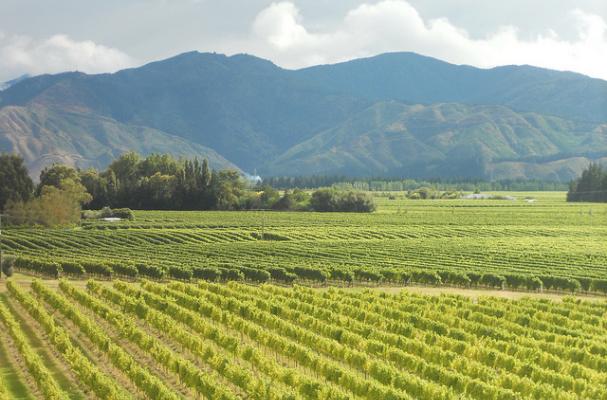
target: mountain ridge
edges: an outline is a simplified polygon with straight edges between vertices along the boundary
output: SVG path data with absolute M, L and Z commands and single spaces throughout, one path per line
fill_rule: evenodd
M 373 175 L 378 172 L 397 171 L 425 176 L 456 171 L 464 177 L 492 177 L 498 162 L 533 164 L 532 159 L 550 158 L 545 164 L 572 158 L 594 160 L 607 148 L 604 125 L 607 121 L 607 82 L 575 73 L 555 71 L 526 66 L 508 66 L 486 69 L 454 64 L 413 53 L 391 53 L 339 63 L 292 70 L 282 68 L 267 60 L 246 54 L 228 56 L 214 53 L 188 52 L 163 60 L 109 74 L 88 75 L 78 72 L 36 76 L 23 80 L 0 92 L 0 113 L 11 107 L 20 107 L 32 119 L 24 121 L 18 135 L 31 143 L 28 164 L 41 164 L 37 132 L 44 131 L 47 145 L 53 141 L 76 161 L 83 150 L 73 151 L 78 138 L 87 141 L 119 136 L 121 141 L 106 143 L 108 154 L 117 154 L 135 141 L 128 138 L 143 129 L 155 145 L 150 148 L 140 144 L 131 150 L 177 152 L 181 155 L 212 155 L 217 165 L 237 166 L 245 171 L 261 170 L 265 175 L 279 175 L 286 172 L 301 174 L 308 170 L 297 163 L 314 164 L 315 173 L 330 174 Z M 390 125 L 368 110 L 378 104 L 383 104 L 384 111 L 391 107 L 417 107 L 427 111 L 426 121 L 408 118 L 393 122 L 403 125 L 411 136 L 410 141 L 397 143 L 403 148 L 397 151 L 383 139 L 381 149 L 368 140 L 368 133 L 355 129 L 368 124 L 378 137 L 389 134 Z M 432 133 L 426 125 L 433 124 L 437 130 L 454 123 L 459 108 L 469 114 L 468 125 L 453 132 L 460 147 L 446 151 L 439 143 L 427 142 Z M 0 151 L 19 151 L 10 121 L 0 117 Z M 326 152 L 329 132 L 337 135 L 351 119 L 357 122 L 347 130 L 349 143 L 342 141 L 334 153 Z M 529 135 L 537 142 L 533 150 L 515 146 L 506 152 L 504 143 L 520 141 L 519 135 Z M 297 156 L 310 140 L 323 142 L 311 151 L 307 161 Z M 96 121 L 91 133 L 80 130 L 84 116 Z M 570 179 L 579 169 L 576 162 L 571 171 L 554 175 L 560 180 Z M 529 171 L 529 179 L 547 175 L 532 172 L 534 168 L 517 166 L 512 171 Z M 54 116 L 42 126 L 35 119 L 42 111 Z M 412 164 L 411 155 L 423 155 L 415 168 L 402 168 Z M 520 122 L 526 118 L 535 118 L 540 128 Z M 496 106 L 492 115 L 473 107 Z M 102 166 L 104 158 L 95 158 L 89 165 Z M 357 143 L 356 157 L 345 149 Z M 435 165 L 437 158 L 458 165 Z M 499 177 L 509 177 L 506 167 L 499 169 Z M 585 148 L 579 135 L 591 141 Z M 454 113 L 451 118 L 440 112 Z M 183 153 L 185 146 L 193 151 Z M 56 138 L 72 138 L 66 142 Z

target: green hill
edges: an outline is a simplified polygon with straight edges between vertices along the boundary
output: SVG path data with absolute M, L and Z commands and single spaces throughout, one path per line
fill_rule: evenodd
M 518 177 L 522 178 L 535 177 L 545 179 L 568 180 L 575 176 L 581 163 L 579 155 L 591 153 L 594 149 L 607 148 L 607 125 L 600 126 L 589 123 L 574 122 L 556 117 L 548 117 L 533 113 L 517 113 L 503 106 L 469 106 L 461 104 L 409 105 L 396 102 L 379 102 L 336 127 L 324 131 L 288 150 L 268 166 L 268 171 L 279 170 L 286 174 L 321 174 L 328 170 L 346 174 L 377 176 L 463 177 L 504 178 Z M 532 167 L 540 163 L 544 168 Z M 557 160 L 561 164 L 549 164 Z M 541 156 L 543 160 L 535 160 Z

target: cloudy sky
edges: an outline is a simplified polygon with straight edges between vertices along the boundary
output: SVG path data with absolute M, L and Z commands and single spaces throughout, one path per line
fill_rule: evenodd
M 487 67 L 508 64 L 528 64 L 561 70 L 571 70 L 607 80 L 607 0 L 307 0 L 303 1 L 227 0 L 109 0 L 101 1 L 65 0 L 0 0 L 0 83 L 25 73 L 34 74 L 76 70 L 92 73 L 114 71 L 192 50 L 228 53 L 249 53 L 268 59 L 285 68 L 296 68 L 323 63 L 330 63 L 392 51 L 412 51 L 456 63 Z

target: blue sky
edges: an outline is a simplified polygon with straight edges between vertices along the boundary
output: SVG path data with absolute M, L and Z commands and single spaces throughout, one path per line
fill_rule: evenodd
M 1 0 L 0 5 L 0 82 L 26 73 L 33 74 L 78 70 L 91 73 L 115 71 L 192 50 L 213 51 L 230 54 L 245 52 L 269 59 L 285 68 L 297 68 L 320 63 L 330 63 L 392 51 L 413 51 L 455 63 L 487 67 L 508 64 L 528 64 L 563 70 L 571 70 L 607 80 L 607 2 L 603 0 L 379 0 L 316 0 L 276 2 L 261 0 L 117 0 L 94 1 L 69 0 Z

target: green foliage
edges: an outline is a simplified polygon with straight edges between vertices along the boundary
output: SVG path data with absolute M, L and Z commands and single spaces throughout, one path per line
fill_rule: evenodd
M 0 265 L 0 272 L 4 274 L 7 278 L 12 276 L 14 272 L 14 268 L 16 260 L 16 257 L 11 255 L 3 255 L 2 258 Z
M 569 191 L 567 194 L 567 200 L 571 202 L 578 202 L 582 201 L 589 202 L 607 202 L 607 171 L 600 164 L 592 163 L 584 170 L 579 178 L 574 180 L 570 184 Z
M 590 289 L 594 291 L 602 293 L 607 294 L 607 279 L 595 279 L 597 280 L 593 280 Z
M 402 191 L 413 192 L 421 188 L 426 187 L 434 191 L 455 192 L 465 191 L 470 192 L 478 190 L 487 191 L 560 191 L 567 190 L 567 184 L 558 182 L 527 179 L 504 179 L 491 181 L 466 178 L 448 178 L 425 180 L 408 178 L 404 179 L 373 178 L 326 175 L 308 175 L 304 176 L 272 176 L 263 178 L 263 183 L 278 189 L 316 189 L 324 187 L 333 187 L 338 190 L 354 190 L 378 192 L 398 192 Z
M 142 159 L 137 153 L 129 152 L 114 160 L 104 172 L 88 170 L 81 173 L 80 179 L 93 196 L 91 207 L 96 208 L 107 207 L 120 207 L 114 210 L 115 216 L 122 218 L 119 214 L 130 218 L 132 214 L 128 212 L 128 208 L 141 209 L 190 209 L 195 210 L 218 209 L 240 209 L 240 198 L 243 194 L 244 183 L 239 173 L 231 170 L 213 171 L 209 168 L 206 158 L 201 164 L 198 160 L 177 160 L 166 154 L 152 154 Z
M 261 283 L 269 281 L 272 275 L 267 271 L 258 268 L 254 268 L 242 266 L 238 268 L 243 274 L 245 279 L 248 280 Z
M 164 269 L 155 265 L 143 264 L 137 264 L 136 267 L 139 274 L 145 276 L 155 279 L 161 279 L 165 276 L 166 272 Z
M 8 154 L 2 153 L 0 156 L 0 210 L 4 210 L 5 206 L 9 200 L 16 202 L 23 202 L 27 201 L 31 198 L 34 187 L 32 180 L 29 176 L 22 157 L 14 154 Z
M 90 280 L 85 289 L 61 279 L 58 287 L 36 279 L 29 290 L 9 280 L 5 297 L 0 303 L 0 325 L 5 324 L 41 392 L 53 386 L 52 376 L 43 373 L 44 366 L 28 348 L 28 339 L 19 334 L 20 326 L 10 315 L 22 309 L 44 329 L 44 342 L 79 378 L 79 382 L 100 398 L 129 399 L 115 378 L 100 371 L 83 353 L 99 352 L 146 397 L 171 400 L 183 394 L 156 376 L 159 368 L 176 378 L 181 385 L 201 397 L 225 400 L 247 397 L 261 399 L 295 399 L 305 395 L 313 398 L 346 400 L 353 397 L 408 400 L 414 398 L 453 400 L 462 398 L 481 399 L 601 399 L 607 397 L 607 389 L 601 384 L 607 363 L 605 342 L 604 303 L 567 296 L 560 301 L 537 298 L 513 299 L 481 296 L 474 299 L 459 295 L 422 295 L 408 291 L 331 289 L 320 290 L 299 286 L 285 288 L 278 285 L 252 285 L 248 283 L 173 282 L 161 283 L 145 280 L 135 283 L 115 282 L 111 284 Z M 148 363 L 141 363 L 140 354 L 147 354 Z M 77 347 L 71 340 L 76 334 L 80 339 Z M 4 307 L 7 296 L 12 307 Z
M 40 180 L 36 190 L 36 196 L 40 196 L 46 187 L 54 187 L 61 190 L 64 181 L 69 180 L 75 183 L 81 183 L 79 173 L 74 168 L 60 164 L 54 164 L 51 166 L 43 169 L 40 175 Z
M 221 279 L 221 272 L 218 268 L 202 267 L 194 267 L 192 270 L 194 278 L 198 279 L 202 279 L 208 281 L 213 282 L 217 281 Z
M 466 273 L 454 271 L 439 271 L 437 272 L 441 279 L 441 283 L 447 284 L 466 287 L 470 286 L 472 284 L 472 280 L 470 278 Z
M 139 272 L 136 266 L 132 264 L 126 263 L 111 263 L 107 266 L 109 266 L 114 274 L 120 276 L 130 278 L 138 278 Z
M 26 202 L 18 201 L 17 202 L 9 201 L 6 206 L 6 211 L 9 216 L 8 220 L 11 224 L 18 225 L 42 225 L 48 227 L 70 225 L 76 224 L 80 221 L 82 205 L 88 203 L 91 199 L 85 188 L 79 181 L 68 178 L 63 179 L 55 186 L 53 169 L 50 173 L 53 178 L 49 178 L 53 185 L 47 185 L 39 186 L 39 196 Z
M 330 271 L 330 278 L 334 280 L 341 281 L 348 283 L 350 283 L 354 281 L 355 277 L 354 273 L 342 267 L 333 267 Z
M 417 189 L 408 191 L 406 195 L 407 198 L 416 200 L 419 199 L 455 199 L 460 198 L 462 193 L 458 191 L 442 191 L 436 190 L 432 188 L 423 186 Z
M 14 268 L 18 270 L 24 270 L 29 272 L 46 276 L 58 279 L 63 271 L 61 264 L 51 261 L 45 261 L 36 259 L 21 257 L 16 257 L 14 264 Z
M 221 275 L 221 279 L 224 281 L 241 281 L 245 279 L 244 275 L 242 271 L 236 269 L 226 268 L 220 268 Z
M 329 275 L 326 271 L 320 269 L 300 266 L 293 267 L 293 272 L 300 278 L 305 280 L 309 280 L 321 282 L 325 282 Z
M 441 277 L 437 272 L 433 271 L 411 271 L 410 276 L 411 281 L 418 283 L 432 285 L 438 285 L 442 283 Z
M 506 283 L 506 278 L 501 275 L 489 273 L 483 273 L 479 281 L 479 284 L 492 288 L 503 289 Z
M 168 275 L 169 277 L 174 279 L 188 281 L 192 279 L 193 275 L 193 273 L 191 269 L 187 269 L 175 266 L 171 266 L 168 270 Z
M 543 287 L 547 289 L 568 291 L 575 292 L 579 291 L 582 287 L 580 282 L 576 279 L 564 277 L 554 276 L 540 276 L 539 278 L 543 283 Z
M 44 364 L 43 360 L 34 349 L 30 346 L 26 337 L 19 324 L 4 304 L 0 302 L 0 321 L 6 326 L 6 330 L 16 345 L 16 349 L 24 359 L 25 365 L 33 378 L 37 386 L 43 394 L 45 399 L 54 400 L 62 400 L 68 398 L 67 394 L 62 391 L 50 372 Z M 0 398 L 9 399 L 2 387 L 0 390 Z M 2 385 L 2 381 L 0 377 L 0 385 Z
M 97 261 L 90 261 L 86 260 L 81 263 L 87 274 L 98 277 L 107 278 L 111 278 L 113 273 L 112 268 L 108 265 L 104 263 Z
M 62 272 L 68 275 L 70 275 L 80 277 L 86 273 L 86 271 L 84 267 L 79 263 L 71 261 L 63 261 L 62 263 L 61 261 Z
M 361 268 L 353 270 L 356 279 L 362 281 L 376 282 L 380 282 L 383 280 L 383 276 L 384 275 L 379 272 L 367 269 Z
M 313 211 L 326 212 L 373 212 L 375 209 L 375 205 L 371 196 L 361 192 L 342 192 L 326 188 L 328 189 L 320 189 L 312 193 L 312 196 L 310 200 L 310 206 Z
M 274 280 L 283 282 L 288 283 L 292 283 L 297 277 L 297 275 L 287 271 L 286 269 L 279 267 L 272 267 L 268 269 L 268 271 L 272 279 Z
M 122 392 L 118 387 L 117 383 L 112 380 L 102 372 L 75 346 L 72 343 L 69 335 L 64 328 L 55 322 L 54 318 L 47 313 L 43 306 L 16 284 L 9 280 L 7 287 L 10 293 L 44 329 L 48 336 L 48 340 L 61 354 L 63 358 L 80 379 L 82 383 L 91 389 L 99 398 L 103 398 L 121 400 L 130 398 L 130 396 Z

